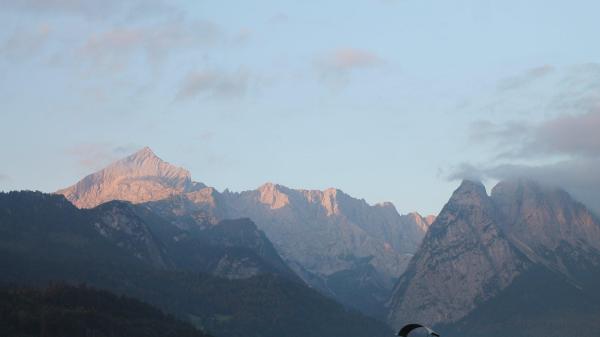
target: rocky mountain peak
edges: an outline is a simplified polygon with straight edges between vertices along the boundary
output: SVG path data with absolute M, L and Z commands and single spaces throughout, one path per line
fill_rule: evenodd
M 329 188 L 324 190 L 322 194 L 321 204 L 325 210 L 328 216 L 340 213 L 338 197 L 338 194 L 342 194 L 344 193 L 334 188 Z
M 393 203 L 388 201 L 384 201 L 386 202 L 381 202 L 374 205 L 375 207 L 386 208 L 394 208 L 395 210 L 395 207 Z
M 457 204 L 461 205 L 465 204 L 478 204 L 487 199 L 488 197 L 485 187 L 481 182 L 469 180 L 463 180 L 460 186 L 455 191 L 451 197 L 448 203 L 451 204 Z
M 186 194 L 186 198 L 191 201 L 197 204 L 206 204 L 212 207 L 217 207 L 217 200 L 219 197 L 219 192 L 215 188 L 211 187 L 207 187 L 200 189 Z
M 158 158 L 151 148 L 147 146 L 144 147 L 135 153 L 129 156 L 129 158 L 137 158 L 141 159 L 152 158 Z
M 532 181 L 520 179 L 516 180 L 500 182 L 493 188 L 491 196 L 499 211 L 505 231 L 510 234 L 514 241 L 536 252 L 540 257 L 556 250 L 562 245 L 568 244 L 574 247 L 592 247 L 600 250 L 600 228 L 592 213 L 585 208 L 585 206 L 575 200 L 565 191 L 558 188 L 544 186 Z
M 130 177 L 161 177 L 184 180 L 192 180 L 189 171 L 166 162 L 154 154 L 154 152 L 148 147 L 144 147 L 144 148 L 133 154 L 108 166 L 103 171 L 110 173 L 116 173 L 122 175 L 126 175 Z
M 407 270 L 397 285 L 392 298 L 390 320 L 394 325 L 400 325 L 410 321 L 423 321 L 435 324 L 442 322 L 453 322 L 463 317 L 481 301 L 494 295 L 496 291 L 507 286 L 521 268 L 521 263 L 508 240 L 506 240 L 496 219 L 496 210 L 482 183 L 467 180 L 462 183 L 452 196 L 428 231 L 419 249 L 411 261 Z
M 544 269 L 576 285 L 581 289 L 597 287 L 587 277 L 596 273 L 600 264 L 600 222 L 580 203 L 572 199 L 568 193 L 558 188 L 542 185 L 530 180 L 518 179 L 497 183 L 489 197 L 480 183 L 465 180 L 452 196 L 428 231 L 419 249 L 395 289 L 391 304 L 390 322 L 400 324 L 406 321 L 426 321 L 434 324 L 455 322 L 463 318 L 483 303 L 501 293 L 517 279 L 527 280 L 532 271 Z M 577 280 L 577 275 L 589 275 Z
M 423 217 L 417 212 L 412 212 L 407 214 L 407 216 L 411 219 L 413 223 L 417 225 L 420 230 L 424 233 L 428 230 L 429 226 L 434 222 L 435 216 L 431 216 Z
M 259 187 L 257 190 L 259 194 L 259 199 L 262 204 L 268 205 L 272 209 L 279 209 L 291 204 L 320 205 L 325 211 L 328 216 L 334 215 L 339 213 L 339 207 L 338 198 L 346 195 L 341 191 L 334 188 L 330 188 L 323 190 L 299 190 L 291 189 L 282 185 L 267 182 Z
M 206 187 L 202 184 L 192 182 L 190 173 L 186 170 L 168 163 L 157 157 L 150 148 L 146 147 L 131 155 L 113 163 L 98 172 L 89 175 L 74 185 L 65 189 L 55 192 L 63 195 L 74 204 L 81 208 L 91 208 L 110 200 L 123 200 L 138 203 L 162 199 L 172 195 L 187 191 L 191 191 Z
M 260 202 L 267 205 L 272 209 L 277 209 L 282 208 L 289 204 L 290 202 L 288 194 L 287 195 L 285 189 L 283 186 L 269 182 L 267 182 L 258 188 Z

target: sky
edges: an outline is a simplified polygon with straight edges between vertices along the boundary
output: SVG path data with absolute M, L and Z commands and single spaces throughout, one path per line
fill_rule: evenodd
M 250 190 L 270 181 L 294 188 L 319 189 L 335 187 L 371 203 L 392 201 L 400 212 L 438 213 L 462 178 L 480 179 L 490 188 L 497 180 L 524 177 L 563 187 L 595 210 L 600 210 L 600 47 L 597 42 L 599 1 L 521 1 L 461 0 L 449 2 L 423 0 L 301 1 L 20 0 L 0 0 L 0 190 L 30 189 L 51 192 L 71 184 L 90 173 L 147 145 L 162 159 L 190 170 L 194 179 L 221 190 Z

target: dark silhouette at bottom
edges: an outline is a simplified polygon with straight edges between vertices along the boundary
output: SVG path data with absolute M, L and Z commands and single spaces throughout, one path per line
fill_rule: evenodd
M 413 324 L 408 324 L 403 327 L 398 333 L 398 336 L 404 337 L 408 336 L 411 331 L 421 328 L 426 329 L 429 336 L 440 337 L 440 335 L 428 327 L 420 324 L 412 323 Z

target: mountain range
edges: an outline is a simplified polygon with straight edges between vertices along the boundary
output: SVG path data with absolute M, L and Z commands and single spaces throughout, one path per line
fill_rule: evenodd
M 219 191 L 202 183 L 192 181 L 188 171 L 165 162 L 156 156 L 151 149 L 145 148 L 90 175 L 70 187 L 57 191 L 79 208 L 94 207 L 111 200 L 122 200 L 141 205 L 173 223 L 182 230 L 210 228 L 224 219 L 249 218 L 255 222 L 259 230 L 263 231 L 292 270 L 312 287 L 342 303 L 376 317 L 385 317 L 385 304 L 395 283 L 404 270 L 434 217 L 423 217 L 416 213 L 400 215 L 392 203 L 369 205 L 363 200 L 356 199 L 337 189 L 331 188 L 323 191 L 291 189 L 277 184 L 267 183 L 254 190 L 241 192 Z
M 402 216 L 390 202 L 372 205 L 334 188 L 319 190 L 294 189 L 271 183 L 243 192 L 220 191 L 192 179 L 188 171 L 161 160 L 147 147 L 53 194 L 22 192 L 0 193 L 0 284 L 16 284 L 32 287 L 45 286 L 49 281 L 85 282 L 93 286 L 140 299 L 216 337 L 227 336 L 383 336 L 407 323 L 417 322 L 432 326 L 444 336 L 585 336 L 597 334 L 600 324 L 600 219 L 562 189 L 522 179 L 498 182 L 489 195 L 482 183 L 465 179 L 436 217 L 409 213 Z M 164 321 L 182 329 L 185 325 Z

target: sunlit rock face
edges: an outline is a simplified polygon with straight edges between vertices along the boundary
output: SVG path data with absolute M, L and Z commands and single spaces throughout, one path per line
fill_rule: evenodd
M 192 181 L 189 172 L 162 161 L 148 147 L 138 152 L 86 177 L 74 186 L 58 191 L 80 208 L 91 207 L 110 200 L 124 200 L 144 205 L 182 229 L 209 228 L 224 219 L 249 218 L 264 232 L 293 270 L 309 284 L 346 304 L 363 310 L 375 315 L 384 315 L 384 305 L 393 286 L 419 245 L 430 224 L 431 218 L 424 218 L 416 213 L 401 216 L 392 203 L 369 205 L 366 201 L 354 198 L 337 189 L 315 190 L 291 189 L 281 185 L 267 183 L 254 190 L 237 193 L 226 191 L 221 193 L 213 188 Z
M 56 192 L 62 194 L 75 205 L 80 208 L 91 208 L 108 201 L 115 200 L 124 200 L 136 203 L 163 199 L 167 197 L 189 191 L 197 190 L 205 187 L 204 184 L 192 182 L 190 174 L 187 170 L 177 167 L 163 161 L 154 154 L 151 149 L 147 147 L 123 159 L 116 162 L 101 170 L 86 177 L 72 186 Z
M 281 185 L 267 183 L 254 190 L 238 193 L 230 192 L 218 193 L 212 190 L 210 194 L 202 190 L 150 203 L 154 209 L 178 211 L 176 216 L 171 215 L 172 220 L 187 219 L 185 226 L 190 226 L 190 219 L 194 219 L 202 227 L 210 226 L 217 219 L 249 217 L 264 231 L 293 270 L 312 286 L 350 306 L 356 307 L 374 315 L 384 315 L 384 305 L 396 280 L 404 270 L 412 254 L 416 250 L 428 227 L 426 220 L 416 213 L 403 216 L 399 214 L 391 203 L 369 205 L 363 200 L 353 198 L 338 189 L 314 190 L 291 189 Z M 163 206 L 177 202 L 177 207 Z M 185 201 L 174 202 L 182 197 Z
M 233 217 L 246 216 L 254 219 L 280 249 L 286 257 L 298 262 L 309 271 L 324 275 L 329 275 L 347 268 L 355 263 L 354 258 L 371 257 L 371 264 L 391 278 L 400 274 L 407 260 L 405 255 L 414 252 L 414 241 L 418 241 L 419 237 L 410 237 L 404 233 L 416 227 L 408 218 L 402 218 L 391 204 L 384 206 L 370 206 L 363 200 L 354 199 L 338 189 L 316 190 L 294 190 L 281 185 L 265 184 L 256 190 L 239 193 L 227 193 L 222 195 L 229 206 L 229 215 Z M 420 229 L 412 232 L 416 235 L 420 235 Z
M 567 286 L 575 285 L 579 292 L 595 288 L 600 264 L 600 222 L 581 204 L 572 199 L 566 192 L 558 189 L 545 187 L 530 181 L 518 180 L 502 182 L 496 185 L 489 197 L 481 183 L 464 181 L 454 193 L 439 215 L 430 227 L 419 249 L 395 288 L 390 304 L 389 323 L 395 326 L 412 321 L 421 321 L 430 324 L 448 324 L 459 321 L 477 310 L 479 306 L 498 296 L 519 277 L 521 289 L 539 287 L 541 281 L 532 276 L 543 269 L 568 281 Z

